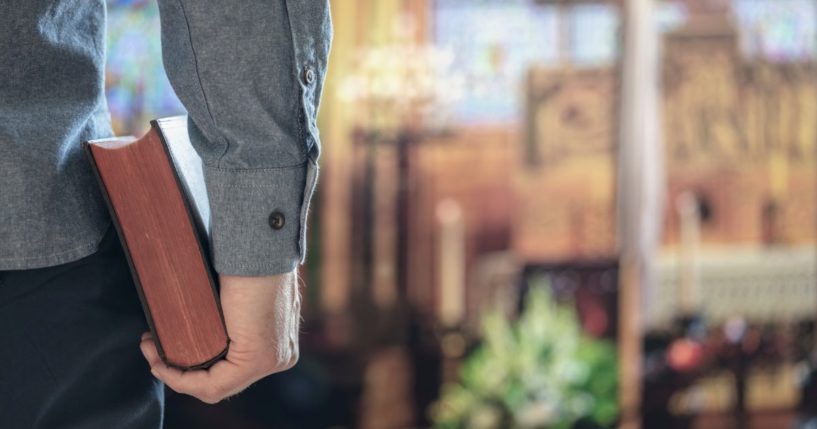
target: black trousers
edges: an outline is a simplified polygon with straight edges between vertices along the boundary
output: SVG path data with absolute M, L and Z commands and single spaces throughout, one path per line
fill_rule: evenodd
M 0 271 L 0 427 L 9 429 L 60 428 L 161 428 L 164 406 L 164 386 L 152 376 L 139 348 L 140 335 L 148 329 L 118 237 L 111 225 L 95 254 L 70 263 L 41 269 Z

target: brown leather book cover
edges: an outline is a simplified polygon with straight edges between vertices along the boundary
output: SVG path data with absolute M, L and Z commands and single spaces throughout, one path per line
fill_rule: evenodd
M 127 137 L 88 141 L 83 144 L 100 184 L 125 251 L 144 311 L 160 355 L 166 364 L 182 369 L 207 368 L 226 354 L 229 342 L 218 295 L 217 276 L 208 257 L 208 237 L 209 209 L 200 159 L 190 143 L 187 132 L 187 120 L 184 116 L 152 120 L 150 131 L 141 138 Z

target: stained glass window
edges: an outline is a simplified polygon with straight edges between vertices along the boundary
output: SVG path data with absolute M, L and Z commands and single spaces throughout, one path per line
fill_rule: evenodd
M 606 66 L 614 63 L 617 53 L 618 16 L 616 7 L 609 4 L 597 4 L 589 3 L 576 5 L 569 9 L 570 25 L 570 61 L 573 65 L 584 66 Z
M 772 61 L 781 62 L 801 61 L 814 59 L 817 52 L 817 3 L 813 0 L 733 0 L 733 10 L 739 24 L 741 49 L 748 58 L 762 56 Z
M 108 0 L 108 42 L 106 72 L 106 94 L 116 134 L 140 135 L 146 130 L 149 120 L 164 116 L 170 116 L 183 113 L 184 109 L 172 89 L 164 71 L 161 55 L 160 26 L 158 8 L 155 0 Z
M 587 4 L 564 6 L 537 4 L 529 0 L 437 0 L 434 4 L 433 34 L 435 43 L 453 52 L 455 71 L 464 75 L 466 83 L 465 94 L 455 108 L 455 118 L 464 123 L 498 123 L 516 121 L 521 117 L 523 82 L 526 71 L 532 66 L 555 67 L 565 62 L 577 67 L 595 67 L 613 64 L 617 54 L 617 35 L 618 17 L 616 8 L 608 4 Z
M 521 80 L 527 67 L 533 63 L 551 64 L 557 61 L 558 45 L 555 7 L 532 7 L 529 2 L 507 1 L 472 2 L 468 1 L 446 0 L 436 2 L 434 28 L 435 42 L 445 49 L 450 49 L 454 55 L 454 71 L 463 75 L 466 83 L 466 92 L 455 108 L 455 118 L 467 122 L 502 122 L 514 119 L 519 115 L 519 101 L 521 93 Z

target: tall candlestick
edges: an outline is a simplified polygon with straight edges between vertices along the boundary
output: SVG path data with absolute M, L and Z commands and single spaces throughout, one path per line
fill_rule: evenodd
M 455 326 L 462 321 L 465 311 L 465 235 L 462 211 L 460 204 L 450 198 L 437 203 L 436 214 L 439 230 L 438 253 L 439 268 L 438 282 L 439 288 L 438 317 L 443 326 Z
M 699 310 L 700 298 L 698 271 L 698 247 L 700 232 L 700 216 L 697 197 L 692 192 L 684 192 L 677 199 L 677 209 L 680 220 L 680 267 L 679 298 L 681 313 L 690 314 Z

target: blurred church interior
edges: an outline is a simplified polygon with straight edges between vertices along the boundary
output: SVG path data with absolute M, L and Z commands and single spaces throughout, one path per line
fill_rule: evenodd
M 303 268 L 305 304 L 301 362 L 291 372 L 275 375 L 218 407 L 205 407 L 178 395 L 168 394 L 167 427 L 322 428 L 500 427 L 512 420 L 516 427 L 737 428 L 817 428 L 817 354 L 814 324 L 817 313 L 817 69 L 817 0 L 339 0 L 332 2 L 335 41 L 318 119 L 323 143 L 320 183 L 310 216 L 310 258 Z M 436 416 L 444 386 L 459 382 L 465 362 L 482 343 L 485 309 L 494 309 L 513 321 L 524 311 L 527 293 L 543 281 L 556 301 L 572 308 L 584 334 L 611 344 L 616 353 L 616 419 L 606 424 L 584 420 L 524 426 L 507 399 L 503 423 L 445 425 Z M 110 1 L 108 96 L 118 133 L 140 134 L 150 118 L 183 112 L 160 68 L 157 11 L 152 1 Z

